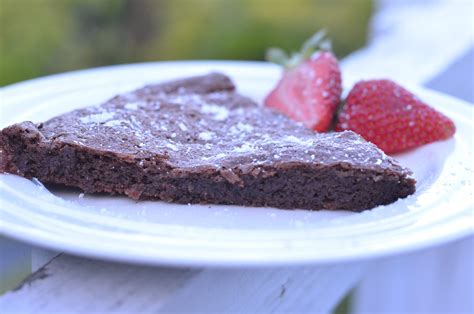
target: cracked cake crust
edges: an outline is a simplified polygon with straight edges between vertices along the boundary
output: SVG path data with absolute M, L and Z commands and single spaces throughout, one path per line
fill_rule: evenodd
M 0 134 L 1 170 L 30 178 L 35 177 L 46 183 L 55 183 L 78 187 L 89 193 L 100 192 L 126 195 L 136 200 L 150 199 L 182 203 L 208 203 L 310 209 L 342 209 L 358 211 L 393 202 L 415 192 L 415 181 L 410 175 L 410 171 L 353 132 L 317 134 L 301 125 L 270 109 L 260 107 L 250 99 L 235 92 L 235 87 L 227 76 L 217 73 L 147 86 L 132 92 L 119 95 L 100 105 L 72 111 L 39 124 L 24 122 L 4 128 Z

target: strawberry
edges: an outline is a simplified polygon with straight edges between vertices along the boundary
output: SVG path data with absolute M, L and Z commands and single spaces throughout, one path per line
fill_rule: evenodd
M 377 145 L 386 153 L 397 153 L 429 143 L 451 137 L 455 132 L 455 126 L 452 120 L 423 102 L 409 91 L 390 80 L 371 80 L 359 82 L 352 88 L 338 116 L 335 131 L 350 130 L 355 131 L 367 140 Z
M 307 127 L 319 132 L 327 131 L 331 123 L 340 100 L 342 90 L 341 81 L 341 75 L 337 59 L 330 51 L 330 44 L 325 38 L 325 31 L 316 34 L 303 44 L 300 53 L 293 53 L 290 58 L 282 49 L 272 48 L 267 52 L 267 60 L 285 66 L 284 72 L 282 77 L 277 85 L 266 98 L 264 103 L 268 107 L 278 110 L 294 120 L 304 123 Z

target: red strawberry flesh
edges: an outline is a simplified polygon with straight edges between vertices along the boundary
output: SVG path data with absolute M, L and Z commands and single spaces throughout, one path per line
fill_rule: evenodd
M 341 74 L 339 69 L 337 60 L 332 53 L 325 51 L 321 51 L 316 53 L 309 59 L 304 61 L 295 67 L 286 70 L 275 89 L 268 95 L 265 101 L 265 105 L 281 112 L 293 119 L 304 123 L 307 127 L 320 132 L 327 131 L 331 123 L 335 111 L 339 103 L 342 90 L 341 81 Z
M 347 97 L 344 107 L 340 113 L 335 131 L 350 130 L 357 132 L 367 140 L 374 143 L 387 153 L 397 153 L 429 143 L 451 137 L 455 132 L 455 126 L 452 120 L 423 102 L 410 92 L 404 88 L 389 80 L 370 80 L 357 83 Z

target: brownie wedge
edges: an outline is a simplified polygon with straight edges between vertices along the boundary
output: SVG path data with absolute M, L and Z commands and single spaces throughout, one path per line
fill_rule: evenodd
M 29 178 L 37 177 L 42 182 L 78 187 L 88 193 L 101 192 L 126 195 L 136 200 L 149 199 L 181 203 L 232 204 L 250 206 L 267 206 L 288 209 L 340 209 L 359 211 L 394 202 L 415 192 L 415 182 L 409 170 L 352 131 L 318 134 L 274 111 L 257 105 L 254 101 L 237 93 L 231 80 L 223 74 L 211 74 L 147 86 L 132 92 L 119 95 L 100 105 L 72 111 L 42 123 L 22 122 L 3 129 L 0 134 L 0 170 Z

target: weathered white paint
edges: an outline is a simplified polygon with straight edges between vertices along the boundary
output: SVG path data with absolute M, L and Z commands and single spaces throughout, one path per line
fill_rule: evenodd
M 34 247 L 32 247 L 31 258 L 31 270 L 33 273 L 35 272 L 46 264 L 52 259 L 60 253 L 40 248 Z
M 46 313 L 61 312 L 84 313 L 90 312 L 163 313 L 175 312 L 190 313 L 221 313 L 225 312 L 242 313 L 268 313 L 283 312 L 306 313 L 325 313 L 330 311 L 338 301 L 359 279 L 366 267 L 366 263 L 356 263 L 323 267 L 303 267 L 235 270 L 229 269 L 211 270 L 160 268 L 119 264 L 90 260 L 64 255 L 59 255 L 38 271 L 17 290 L 8 293 L 0 298 L 0 313 Z
M 383 259 L 373 264 L 371 268 L 356 291 L 354 306 L 354 313 L 474 313 L 474 237 L 471 236 L 456 242 L 436 248 L 429 249 L 407 255 Z

